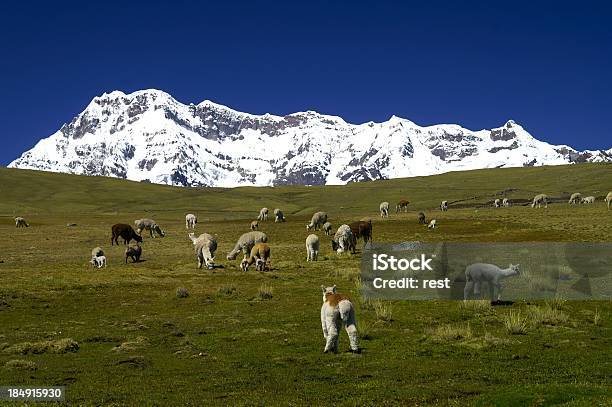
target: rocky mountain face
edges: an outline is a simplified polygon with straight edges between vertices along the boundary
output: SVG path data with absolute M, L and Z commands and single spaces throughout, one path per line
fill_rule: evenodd
M 341 184 L 359 181 L 428 175 L 458 170 L 499 167 L 512 167 L 612 161 L 612 150 L 578 151 L 568 146 L 555 146 L 535 139 L 517 123 L 509 121 L 501 127 L 488 130 L 473 131 L 454 125 L 419 126 L 412 122 L 395 116 L 382 123 L 349 124 L 341 118 L 310 111 L 280 116 L 242 113 L 209 101 L 194 105 L 184 105 L 166 93 L 156 90 L 145 90 L 127 94 L 117 91 L 94 98 L 82 113 L 11 163 L 10 167 L 89 175 L 108 176 L 139 181 L 185 186 L 206 186 L 229 187 L 244 185 L 262 186 L 291 184 L 308 185 Z

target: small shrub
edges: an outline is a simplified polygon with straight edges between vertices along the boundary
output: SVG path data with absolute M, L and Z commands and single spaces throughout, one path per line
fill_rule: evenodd
M 527 330 L 527 318 L 523 317 L 520 311 L 510 311 L 509 314 L 504 317 L 504 325 L 506 329 L 510 334 L 517 335 L 522 334 L 526 334 Z
M 435 329 L 428 331 L 434 341 L 444 342 L 452 340 L 467 340 L 473 337 L 471 326 L 467 323 L 467 327 L 463 327 L 448 325 L 439 326 Z
M 230 295 L 234 294 L 237 290 L 236 286 L 232 284 L 230 285 L 226 285 L 222 286 L 217 289 L 217 293 L 223 295 Z
M 37 367 L 35 363 L 28 360 L 17 359 L 13 360 L 10 360 L 4 364 L 7 369 L 23 370 L 26 370 L 33 371 L 37 369 Z
M 64 338 L 54 341 L 28 342 L 19 343 L 8 347 L 3 350 L 5 353 L 26 354 L 37 354 L 48 353 L 61 354 L 71 352 L 77 352 L 79 348 L 79 344 L 71 338 Z
M 596 309 L 593 316 L 593 324 L 596 326 L 600 326 L 601 324 L 601 315 L 599 310 L 597 309 Z
M 393 308 L 391 304 L 379 300 L 374 302 L 373 306 L 376 316 L 379 321 L 388 322 L 392 321 L 393 312 Z
M 267 299 L 271 299 L 273 296 L 273 289 L 270 285 L 263 284 L 259 287 L 258 292 L 258 297 L 263 300 Z
M 465 300 L 459 303 L 459 308 L 470 311 L 487 311 L 492 309 L 491 304 L 489 300 Z
M 546 325 L 556 325 L 566 323 L 569 319 L 568 315 L 562 311 L 558 309 L 551 307 L 548 303 L 541 307 L 534 306 L 529 308 L 529 316 L 532 324 L 535 325 L 543 324 Z
M 176 296 L 179 298 L 185 298 L 189 296 L 189 293 L 187 289 L 183 287 L 181 287 L 176 290 Z

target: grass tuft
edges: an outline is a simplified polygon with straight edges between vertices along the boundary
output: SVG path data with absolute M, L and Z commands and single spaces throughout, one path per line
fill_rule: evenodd
M 593 324 L 596 326 L 600 326 L 601 324 L 601 315 L 599 309 L 596 309 L 593 316 Z
M 5 368 L 9 369 L 20 370 L 33 371 L 37 370 L 37 365 L 33 362 L 28 360 L 18 359 L 13 359 L 15 360 L 10 360 L 4 364 Z
M 459 303 L 459 307 L 464 310 L 471 311 L 487 311 L 492 309 L 491 304 L 489 300 L 465 300 Z
M 182 287 L 176 289 L 176 297 L 179 298 L 186 298 L 189 296 L 189 292 L 186 288 Z
M 439 326 L 433 329 L 427 332 L 433 341 L 440 342 L 463 340 L 468 340 L 472 338 L 473 334 L 469 322 L 466 327 L 447 325 Z
M 540 307 L 534 306 L 529 308 L 529 315 L 530 321 L 534 326 L 539 325 L 557 325 L 565 323 L 569 321 L 569 316 L 565 313 L 557 308 L 553 308 L 550 304 L 546 303 L 546 304 Z
M 393 319 L 393 308 L 391 303 L 386 302 L 378 300 L 373 303 L 373 307 L 377 318 L 380 321 L 387 322 L 391 322 Z
M 19 343 L 8 347 L 3 350 L 5 353 L 22 354 L 41 354 L 45 353 L 62 354 L 70 352 L 77 352 L 79 348 L 79 344 L 71 338 L 64 338 L 54 341 L 28 342 Z
M 217 289 L 217 293 L 221 295 L 227 295 L 225 296 L 233 295 L 237 290 L 236 286 L 233 284 L 229 284 L 231 285 L 225 285 L 221 286 Z
M 273 297 L 273 289 L 270 285 L 263 284 L 259 287 L 258 292 L 258 297 L 263 300 L 270 299 Z
M 510 311 L 509 314 L 504 317 L 504 325 L 508 333 L 515 335 L 523 335 L 527 333 L 527 319 L 522 315 L 520 311 Z

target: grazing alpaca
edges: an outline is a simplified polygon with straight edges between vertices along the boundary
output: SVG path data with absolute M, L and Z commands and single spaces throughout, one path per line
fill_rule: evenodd
M 90 260 L 90 262 L 95 269 L 95 267 L 99 268 L 106 267 L 107 261 L 105 256 L 103 254 L 102 256 L 98 256 L 94 257 Z
M 360 353 L 358 342 L 358 334 L 356 324 L 355 308 L 348 297 L 342 294 L 336 293 L 336 286 L 331 287 L 327 287 L 321 286 L 323 297 L 323 304 L 321 308 L 321 323 L 324 337 L 326 341 L 324 353 L 332 352 L 338 353 L 339 332 L 343 323 L 349 338 L 351 351 L 352 353 Z
M 465 271 L 466 283 L 464 290 L 464 300 L 467 300 L 472 292 L 476 298 L 480 298 L 480 290 L 482 282 L 487 282 L 489 285 L 491 296 L 491 301 L 501 300 L 501 289 L 502 291 L 501 281 L 505 278 L 519 274 L 519 265 L 514 265 L 510 264 L 508 268 L 502 269 L 495 265 L 482 263 L 475 263 L 467 267 Z
M 283 213 L 280 209 L 276 208 L 274 211 L 275 219 L 275 223 L 283 222 L 287 221 L 286 220 Z
M 372 225 L 371 221 L 359 221 L 349 224 L 352 233 L 355 240 L 360 239 L 358 238 L 363 238 L 364 246 L 368 241 L 372 241 Z
M 428 227 L 428 229 L 435 229 L 436 227 L 436 219 L 432 219 L 429 224 Z
M 408 210 L 408 206 L 410 202 L 408 200 L 404 199 L 401 199 L 396 205 L 396 213 L 401 212 L 403 209 L 406 213 Z
M 502 206 L 501 203 L 501 198 L 500 200 L 499 198 L 494 200 L 494 207 L 497 208 L 501 207 Z
M 320 229 L 327 221 L 327 213 L 325 212 L 316 212 L 312 217 L 310 223 L 306 225 L 306 230 L 310 230 L 310 229 L 314 228 L 315 231 Z
M 259 221 L 256 220 L 252 221 L 250 225 L 250 229 L 253 231 L 257 230 L 259 225 L 258 226 L 258 222 Z
M 259 215 L 257 219 L 261 221 L 267 221 L 269 209 L 266 207 L 265 207 L 261 209 Z
M 582 197 L 581 193 L 573 193 L 570 197 L 569 201 L 567 202 L 570 204 L 577 204 L 581 203 L 581 199 Z
M 155 234 L 160 235 L 158 236 L 164 237 L 165 233 L 154 220 L 143 218 L 145 219 L 140 219 L 133 221 L 137 229 L 137 234 L 141 234 L 143 230 L 148 230 L 152 238 L 156 238 Z
M 511 205 L 511 203 L 509 199 L 508 198 L 504 198 L 502 202 L 502 206 L 506 207 L 510 207 Z
M 323 229 L 326 235 L 330 236 L 332 232 L 332 224 L 329 222 L 325 222 L 323 226 Z
M 418 215 L 418 223 L 421 224 L 425 224 L 426 222 L 426 218 L 424 213 L 423 212 L 419 212 Z
M 195 229 L 197 222 L 197 216 L 193 214 L 187 214 L 185 218 L 186 220 L 186 229 Z
M 591 204 L 595 203 L 596 198 L 593 196 L 589 196 L 582 198 L 581 201 L 582 204 Z
M 612 204 L 612 192 L 609 192 L 606 197 L 605 200 L 608 209 L 609 211 Z
M 448 202 L 449 201 L 445 200 L 441 202 L 440 207 L 441 211 L 448 211 Z
M 389 216 L 389 202 L 385 202 L 387 201 L 380 203 L 379 207 L 380 215 L 383 219 L 384 218 Z
M 15 220 L 16 226 L 17 228 L 24 227 L 29 227 L 29 225 L 23 217 L 16 217 Z
M 211 235 L 207 233 L 202 234 L 196 238 L 194 233 L 189 233 L 189 238 L 191 239 L 194 246 L 196 256 L 198 260 L 198 268 L 201 269 L 204 263 L 208 269 L 214 269 L 214 258 L 215 252 L 217 248 L 217 242 L 215 238 Z
M 250 254 L 251 250 L 256 243 L 267 242 L 268 239 L 266 234 L 262 232 L 258 231 L 252 231 L 243 234 L 238 240 L 235 245 L 233 250 L 227 254 L 227 260 L 233 260 L 237 258 L 238 253 L 242 251 L 245 258 Z
M 306 239 L 307 261 L 317 261 L 320 244 L 319 238 L 318 236 L 314 234 L 310 234 Z
M 256 265 L 256 271 L 264 271 L 269 270 L 268 263 L 270 256 L 270 248 L 268 244 L 264 243 L 256 243 L 250 251 L 250 255 L 247 259 L 246 256 L 242 261 L 240 265 L 241 269 L 245 272 L 248 271 L 249 266 L 255 263 Z
M 124 238 L 124 244 L 129 244 L 132 239 L 141 244 L 143 240 L 141 236 L 137 234 L 131 226 L 126 224 L 116 224 L 112 226 L 112 232 L 111 245 L 118 244 L 119 246 L 118 239 L 120 237 Z
M 548 202 L 548 196 L 545 194 L 540 194 L 533 197 L 532 208 L 536 208 L 536 204 L 538 208 L 541 208 L 541 205 L 544 204 L 546 209 L 547 208 Z
M 128 258 L 131 258 L 133 263 L 139 262 L 142 254 L 142 247 L 139 245 L 135 246 L 129 246 L 125 251 L 125 261 L 126 265 L 128 262 Z
M 332 240 L 332 249 L 339 254 L 349 250 L 353 255 L 355 252 L 356 240 L 349 226 L 345 224 L 339 227 Z

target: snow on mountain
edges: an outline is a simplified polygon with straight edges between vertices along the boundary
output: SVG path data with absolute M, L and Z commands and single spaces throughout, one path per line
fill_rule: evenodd
M 128 94 L 116 91 L 94 98 L 84 111 L 51 136 L 40 141 L 30 150 L 11 163 L 9 167 L 91 175 L 99 175 L 172 185 L 230 187 L 244 185 L 264 186 L 290 184 L 310 185 L 343 184 L 349 182 L 436 174 L 451 171 L 483 168 L 555 165 L 582 162 L 612 162 L 612 150 L 579 152 L 568 146 L 555 146 L 535 139 L 517 123 L 509 121 L 501 127 L 488 130 L 472 131 L 456 125 L 438 125 L 422 127 L 408 120 L 394 116 L 386 122 L 379 123 L 349 124 L 339 117 L 324 115 L 311 111 L 294 113 L 286 116 L 256 115 L 239 112 L 207 100 L 197 105 L 182 104 L 166 93 L 158 90 L 143 90 Z

